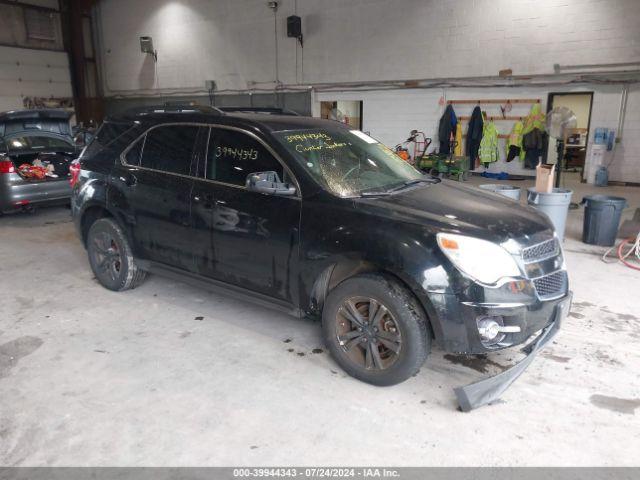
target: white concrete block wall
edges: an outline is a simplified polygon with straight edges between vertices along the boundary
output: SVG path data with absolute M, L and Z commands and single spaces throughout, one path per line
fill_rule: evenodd
M 631 181 L 640 182 L 640 87 L 636 86 L 629 90 L 627 112 L 624 125 L 623 136 L 623 140 L 621 144 L 616 147 L 609 169 L 610 178 Z
M 281 0 L 277 14 L 279 79 L 286 84 L 455 77 L 495 76 L 500 69 L 512 68 L 515 74 L 553 74 L 553 64 L 585 64 L 640 61 L 640 0 L 358 0 Z M 244 89 L 253 82 L 275 81 L 275 47 L 273 14 L 264 0 L 102 0 L 98 6 L 100 38 L 106 93 L 127 93 L 157 89 L 203 89 L 205 80 L 216 80 L 220 89 Z M 304 48 L 298 46 L 296 40 L 286 37 L 286 17 L 294 13 L 295 5 L 303 24 Z M 139 51 L 140 35 L 151 35 L 159 54 L 157 66 Z
M 68 58 L 65 52 L 46 51 L 0 46 L 0 112 L 23 108 L 23 97 L 29 96 L 50 97 L 72 97 L 72 91 Z

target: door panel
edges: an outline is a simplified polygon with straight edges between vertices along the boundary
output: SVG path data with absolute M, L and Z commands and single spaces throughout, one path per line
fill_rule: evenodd
M 216 273 L 219 279 L 285 300 L 292 300 L 291 278 L 297 264 L 299 233 L 300 201 L 294 198 L 273 196 L 230 187 L 221 187 L 216 192 L 212 223 Z
M 299 226 L 301 201 L 296 197 L 276 196 L 248 191 L 244 186 L 247 175 L 260 171 L 275 171 L 284 179 L 283 167 L 260 142 L 245 133 L 219 128 L 212 128 L 209 140 L 203 174 L 208 180 L 195 181 L 194 196 L 202 197 L 203 201 L 193 207 L 194 225 L 200 239 L 205 239 L 205 228 L 197 228 L 208 222 L 210 247 L 205 253 L 196 257 L 196 270 L 217 279 L 259 292 L 281 300 L 292 301 L 295 297 L 293 281 L 298 262 Z
M 144 258 L 189 270 L 193 269 L 193 241 L 191 225 L 191 195 L 194 179 L 189 175 L 196 157 L 194 153 L 200 127 L 188 125 L 167 125 L 152 129 L 128 151 L 125 157 L 127 165 L 119 166 L 115 181 L 126 197 L 129 205 L 133 236 L 136 241 L 137 253 Z

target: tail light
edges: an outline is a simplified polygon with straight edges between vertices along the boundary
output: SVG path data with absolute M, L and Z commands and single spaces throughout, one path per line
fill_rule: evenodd
M 6 174 L 15 173 L 16 171 L 12 161 L 10 160 L 0 160 L 0 174 Z
M 69 171 L 71 175 L 69 182 L 72 187 L 78 182 L 81 168 L 79 160 L 75 160 L 70 164 Z

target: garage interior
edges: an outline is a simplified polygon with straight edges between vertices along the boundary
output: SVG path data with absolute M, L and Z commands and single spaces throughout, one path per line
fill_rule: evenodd
M 541 0 L 537 1 L 311 0 L 1 0 L 0 5 L 0 112 L 50 108 L 69 111 L 74 131 L 94 134 L 105 119 L 141 107 L 192 106 L 270 108 L 339 122 L 366 133 L 416 165 L 429 161 L 427 171 L 475 189 L 487 184 L 515 187 L 523 209 L 544 180 L 537 162 L 552 166 L 554 187 L 568 193 L 562 246 L 574 302 L 558 334 L 499 400 L 471 412 L 460 412 L 453 389 L 507 369 L 525 355 L 516 347 L 480 355 L 453 356 L 435 345 L 421 371 L 401 384 L 379 388 L 346 375 L 328 353 L 318 324 L 152 274 L 140 287 L 124 292 L 107 291 L 95 279 L 66 204 L 31 208 L 0 216 L 0 361 L 0 466 L 339 466 L 637 467 L 640 448 L 640 301 L 637 296 L 640 280 L 640 1 Z M 624 198 L 612 246 L 597 238 L 585 243 L 588 196 Z M 528 119 L 537 108 L 547 135 L 531 169 L 519 153 L 507 162 L 513 126 Z M 466 155 L 466 131 L 476 109 L 496 128 L 497 150 L 495 161 L 480 162 Z M 441 119 L 451 105 L 459 122 L 451 137 L 440 138 Z M 458 176 L 445 158 L 471 168 Z M 570 111 L 553 125 L 544 119 Z

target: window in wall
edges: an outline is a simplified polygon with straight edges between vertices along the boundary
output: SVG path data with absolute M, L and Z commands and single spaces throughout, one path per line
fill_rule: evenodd
M 24 8 L 24 20 L 28 38 L 37 40 L 56 41 L 56 27 L 55 23 L 57 19 L 54 13 L 31 8 Z
M 209 179 L 230 184 L 244 186 L 248 175 L 252 173 L 268 171 L 275 171 L 282 181 L 286 181 L 282 166 L 260 142 L 241 132 L 213 128 L 210 135 L 205 176 Z
M 199 127 L 187 125 L 173 125 L 157 127 L 147 132 L 140 160 L 140 166 L 146 168 L 184 175 L 189 175 L 192 157 L 196 139 Z

